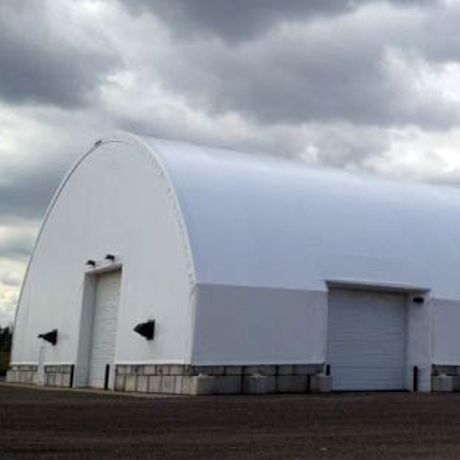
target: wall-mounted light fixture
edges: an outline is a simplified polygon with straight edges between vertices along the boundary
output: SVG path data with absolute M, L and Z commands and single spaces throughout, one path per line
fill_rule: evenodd
M 425 300 L 422 296 L 417 296 L 412 298 L 413 302 L 413 303 L 418 304 L 423 304 Z
M 90 259 L 86 261 L 85 264 L 85 265 L 89 266 L 94 267 L 96 266 L 96 262 L 94 260 Z
M 147 340 L 153 340 L 154 336 L 155 326 L 155 321 L 153 320 L 149 320 L 138 324 L 134 327 L 134 331 L 142 336 Z
M 55 329 L 54 330 L 44 333 L 38 335 L 38 338 L 42 338 L 44 340 L 52 344 L 53 346 L 56 345 L 58 336 L 58 331 L 59 330 Z
M 112 262 L 116 261 L 115 260 L 115 255 L 111 254 L 106 254 L 105 259 L 106 260 Z

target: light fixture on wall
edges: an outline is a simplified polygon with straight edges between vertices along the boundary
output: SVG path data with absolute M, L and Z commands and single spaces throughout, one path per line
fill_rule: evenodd
M 413 303 L 418 304 L 423 304 L 425 300 L 422 296 L 417 296 L 412 298 L 413 302 Z
M 142 336 L 147 340 L 153 340 L 154 336 L 155 328 L 155 321 L 153 320 L 148 320 L 148 321 L 140 323 L 135 326 L 133 330 L 137 333 Z
M 54 330 L 44 333 L 38 335 L 38 338 L 42 338 L 44 340 L 52 344 L 53 346 L 56 345 L 58 336 L 58 331 L 59 330 L 55 329 Z

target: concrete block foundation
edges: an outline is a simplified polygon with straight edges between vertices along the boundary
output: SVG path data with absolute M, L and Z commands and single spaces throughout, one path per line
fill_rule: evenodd
M 332 391 L 332 377 L 328 375 L 321 375 L 317 375 L 311 376 L 310 381 L 310 391 L 316 393 L 326 393 Z
M 68 365 L 44 365 L 44 385 L 49 386 L 69 388 L 73 385 L 73 373 L 74 366 L 70 364 Z M 7 373 L 7 382 L 11 383 L 34 384 L 38 384 L 38 365 L 15 365 L 10 368 Z
M 313 376 L 323 372 L 323 364 L 293 365 L 209 366 L 167 365 L 116 365 L 115 390 L 119 391 L 193 395 L 218 394 L 253 394 L 292 393 L 304 393 L 309 391 L 309 379 Z
M 244 394 L 266 394 L 275 393 L 276 389 L 276 376 L 256 375 L 248 375 L 244 380 Z
M 326 393 L 332 391 L 332 376 L 325 374 L 325 364 L 298 364 L 235 366 L 201 366 L 170 364 L 157 364 L 115 365 L 115 374 L 114 387 L 115 391 L 187 395 L 226 394 L 249 394 L 258 395 L 280 393 Z M 460 366 L 433 365 L 431 371 L 431 383 L 432 391 L 439 392 L 460 391 Z M 74 365 L 44 365 L 44 384 L 48 386 L 71 388 L 73 379 Z M 36 365 L 12 365 L 7 374 L 7 382 L 29 384 L 38 384 L 38 370 Z M 427 378 L 429 378 L 430 370 L 427 368 Z
M 433 376 L 432 379 L 432 391 L 435 392 L 450 392 L 454 391 L 454 377 L 447 375 L 441 374 L 443 375 Z

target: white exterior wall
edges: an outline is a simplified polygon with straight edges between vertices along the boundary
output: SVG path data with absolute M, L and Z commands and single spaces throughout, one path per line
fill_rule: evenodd
M 205 365 L 291 364 L 320 363 L 324 362 L 327 312 L 327 291 L 321 292 L 236 286 L 210 285 L 199 285 L 197 291 L 197 301 L 196 322 L 194 334 L 193 362 Z
M 301 166 L 293 162 L 261 155 L 250 155 L 146 138 L 147 143 L 163 158 L 177 193 L 189 234 L 200 290 L 205 291 L 205 286 L 233 286 L 238 294 L 246 286 L 253 288 L 232 304 L 225 292 L 220 300 L 213 298 L 213 311 L 208 301 L 198 303 L 193 357 L 204 362 L 217 361 L 216 350 L 207 347 L 208 335 L 200 332 L 212 330 L 215 337 L 228 337 L 227 322 L 216 320 L 225 308 L 236 308 L 254 327 L 249 335 L 261 340 L 265 326 L 252 322 L 251 317 L 270 322 L 268 312 L 277 308 L 268 306 L 263 293 L 277 291 L 281 299 L 285 290 L 303 291 L 309 305 L 300 297 L 296 305 L 298 319 L 305 322 L 305 337 L 286 337 L 287 349 L 295 343 L 297 352 L 289 357 L 296 362 L 321 356 L 324 361 L 325 337 L 321 340 L 315 331 L 324 330 L 328 301 L 314 293 L 324 292 L 327 300 L 327 281 L 338 280 L 351 285 L 367 284 L 373 288 L 401 287 L 408 293 L 429 290 L 432 301 L 420 308 L 409 306 L 408 366 L 419 366 L 423 375 L 432 363 L 460 363 L 460 335 L 453 331 L 455 324 L 460 324 L 460 255 L 460 191 L 454 188 L 402 183 L 335 170 Z M 264 354 L 255 355 L 253 342 L 246 342 L 244 355 L 261 360 Z M 273 348 L 273 360 L 283 360 L 282 351 Z M 283 318 L 284 324 L 295 324 L 296 318 Z M 252 305 L 247 311 L 241 305 Z M 261 296 L 252 294 L 258 290 Z
M 68 181 L 50 213 L 33 256 L 20 301 L 14 341 L 13 363 L 37 363 L 38 347 L 37 334 L 58 327 L 59 347 L 47 346 L 46 362 L 53 363 L 75 362 L 77 343 L 81 318 L 84 260 L 103 257 L 107 253 L 118 253 L 124 268 L 116 356 L 117 363 L 268 364 L 324 362 L 326 356 L 328 281 L 386 289 L 399 286 L 408 293 L 429 290 L 431 301 L 422 307 L 409 305 L 408 365 L 428 369 L 431 363 L 460 364 L 460 337 L 454 326 L 460 322 L 460 256 L 460 192 L 453 189 L 391 182 L 342 172 L 302 167 L 294 162 L 151 139 L 135 140 L 130 136 L 112 135 L 80 164 Z M 149 343 L 131 331 L 135 324 L 153 317 L 157 322 L 155 341 Z
M 433 353 L 433 362 L 442 365 L 460 365 L 460 336 L 459 332 L 460 318 L 460 303 L 458 300 L 444 299 L 440 299 L 434 299 L 432 309 L 432 316 L 433 320 L 432 331 Z
M 37 339 L 37 334 L 58 328 L 58 346 L 47 345 L 45 360 L 47 364 L 76 362 L 84 285 L 85 261 L 89 259 L 103 259 L 107 253 L 117 254 L 123 269 L 115 361 L 119 363 L 140 362 L 185 362 L 190 359 L 192 308 L 190 304 L 190 291 L 193 283 L 190 260 L 174 196 L 161 168 L 152 156 L 138 144 L 130 147 L 121 143 L 110 143 L 102 145 L 84 159 L 68 178 L 46 220 L 33 255 L 24 284 L 17 315 L 12 358 L 13 364 L 36 363 L 41 340 Z M 135 324 L 154 318 L 157 324 L 155 341 L 147 341 L 132 330 Z M 89 343 L 91 327 L 83 322 L 81 343 Z

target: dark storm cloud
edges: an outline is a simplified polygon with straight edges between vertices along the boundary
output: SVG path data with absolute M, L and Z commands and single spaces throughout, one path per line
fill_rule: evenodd
M 69 24 L 68 34 L 52 26 L 48 15 L 48 5 L 45 1 L 32 0 L 28 1 L 0 1 L 0 98 L 12 103 L 35 103 L 52 104 L 60 106 L 78 106 L 89 102 L 91 96 L 96 95 L 98 86 L 109 70 L 117 66 L 118 62 L 113 52 L 108 49 L 103 50 L 95 47 L 86 46 L 73 39 Z M 63 14 L 58 21 L 63 26 L 70 19 Z
M 456 125 L 460 120 L 457 104 L 443 97 L 439 91 L 428 88 L 424 82 L 423 65 L 438 67 L 446 62 L 458 62 L 460 58 L 460 41 L 457 29 L 460 18 L 460 8 L 433 1 L 326 1 L 310 2 L 295 0 L 285 2 L 271 1 L 244 1 L 126 0 L 129 9 L 136 11 L 150 11 L 168 24 L 173 32 L 194 36 L 193 40 L 177 40 L 174 33 L 170 51 L 152 52 L 151 71 L 171 93 L 186 97 L 190 104 L 216 114 L 234 112 L 263 124 L 286 123 L 290 124 L 343 122 L 377 126 L 402 126 L 411 124 L 430 129 L 445 129 Z M 216 40 L 211 36 L 219 36 L 225 40 Z
M 42 218 L 48 204 L 62 177 L 63 171 L 38 171 L 19 175 L 15 177 L 13 181 L 6 183 L 0 183 L 0 214 L 3 218 L 7 217 Z
M 351 21 L 346 24 L 339 23 L 335 32 L 333 24 L 278 34 L 237 47 L 228 47 L 221 43 L 183 42 L 174 49 L 175 59 L 170 55 L 158 58 L 154 70 L 161 76 L 164 86 L 171 91 L 185 95 L 192 104 L 220 113 L 234 111 L 265 124 L 283 123 L 296 124 L 315 122 L 349 122 L 365 125 L 394 126 L 412 124 L 435 129 L 445 129 L 460 122 L 457 104 L 444 99 L 437 92 L 424 87 L 422 92 L 416 90 L 417 78 L 421 77 L 415 66 L 421 61 L 422 50 L 403 52 L 398 42 L 412 32 L 414 41 L 419 39 L 420 25 L 400 31 L 400 35 L 395 37 L 403 23 L 393 26 L 391 16 L 387 25 L 376 25 L 376 31 L 359 28 Z M 384 41 L 389 33 L 395 36 Z
M 179 36 L 186 37 L 204 33 L 218 36 L 226 40 L 235 42 L 250 39 L 264 32 L 282 21 L 303 20 L 320 16 L 327 16 L 350 12 L 364 5 L 371 3 L 376 3 L 375 0 L 257 0 L 250 1 L 244 0 L 122 0 L 129 10 L 135 13 L 146 11 L 150 11 L 170 25 L 173 31 Z M 431 5 L 439 3 L 435 0 L 389 0 L 385 3 L 398 4 L 404 7 Z

